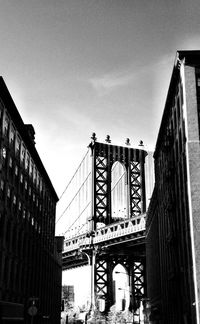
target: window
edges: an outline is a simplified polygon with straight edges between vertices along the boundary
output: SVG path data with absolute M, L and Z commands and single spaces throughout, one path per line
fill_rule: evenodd
M 9 167 L 12 168 L 12 166 L 13 162 L 11 157 L 10 156 L 9 163 Z
M 8 137 L 9 131 L 9 120 L 7 116 L 5 116 L 4 119 L 3 126 L 4 136 L 7 137 Z
M 14 130 L 13 126 L 11 126 L 10 133 L 9 141 L 12 146 L 14 143 L 15 130 Z
M 13 199 L 13 204 L 16 204 L 16 196 L 14 194 Z
M 42 192 L 43 187 L 42 178 L 40 178 L 40 185 L 39 183 L 40 188 L 40 192 Z
M 5 147 L 3 147 L 2 150 L 2 156 L 5 160 L 6 158 L 7 152 Z
M 37 170 L 36 179 L 36 184 L 37 188 L 39 188 L 39 184 L 40 180 L 39 181 L 40 175 L 39 177 L 39 172 Z
M 11 192 L 9 187 L 7 190 L 7 197 L 10 198 Z
M 33 171 L 33 162 L 34 161 L 30 160 L 30 163 L 29 174 L 32 179 Z
M 16 137 L 15 148 L 15 152 L 17 157 L 19 157 L 20 153 L 20 141 L 21 143 L 19 136 Z
M 0 199 L 3 199 L 4 195 L 4 182 L 2 179 L 0 182 Z
M 25 155 L 26 151 L 25 147 L 22 143 L 21 148 L 21 150 L 20 159 L 23 164 L 24 164 L 25 159 Z
M 18 166 L 15 166 L 15 175 L 18 176 Z
M 4 189 L 4 181 L 2 179 L 0 185 L 2 192 Z
M 36 175 L 37 173 L 35 165 L 33 167 L 33 181 L 35 184 L 36 180 Z
M 28 172 L 29 169 L 30 157 L 30 156 L 28 152 L 26 152 L 25 163 L 25 168 Z
M 23 183 L 23 174 L 21 174 L 20 177 L 20 183 Z

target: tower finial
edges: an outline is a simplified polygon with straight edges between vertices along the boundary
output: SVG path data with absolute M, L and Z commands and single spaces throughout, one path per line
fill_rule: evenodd
M 93 142 L 96 142 L 97 138 L 96 137 L 96 133 L 92 133 L 92 134 L 91 138 Z
M 105 141 L 105 142 L 110 143 L 111 143 L 110 135 L 107 135 Z

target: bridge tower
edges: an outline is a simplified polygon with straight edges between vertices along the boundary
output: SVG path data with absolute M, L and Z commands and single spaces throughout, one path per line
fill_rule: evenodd
M 136 218 L 146 212 L 145 175 L 145 159 L 147 152 L 143 149 L 141 141 L 141 149 L 137 149 L 129 147 L 129 139 L 124 147 L 110 144 L 110 137 L 107 135 L 107 143 L 98 143 L 94 132 L 91 138 L 92 140 L 89 146 L 91 150 L 92 166 L 92 197 L 90 225 L 90 234 L 92 244 L 92 238 L 95 232 L 99 227 L 112 224 L 118 221 L 122 218 Z M 126 270 L 129 277 L 131 289 L 131 308 L 134 309 L 138 308 L 139 303 L 142 298 L 146 297 L 145 255 L 145 239 L 141 240 L 137 239 L 125 241 L 118 239 L 115 243 L 102 246 L 95 246 L 91 251 L 91 257 L 93 269 L 93 303 L 97 305 L 99 300 L 104 300 L 105 310 L 107 312 L 114 301 L 113 271 L 117 264 L 121 264 Z M 124 185 L 126 204 L 125 213 L 122 215 L 123 210 L 116 215 L 116 211 L 114 206 L 119 198 L 116 194 L 113 198 L 112 172 L 116 164 L 120 164 L 124 169 Z

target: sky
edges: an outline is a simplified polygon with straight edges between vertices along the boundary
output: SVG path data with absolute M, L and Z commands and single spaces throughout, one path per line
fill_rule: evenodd
M 130 138 L 132 147 L 137 147 L 140 140 L 144 140 L 145 148 L 154 150 L 176 53 L 177 49 L 200 49 L 200 1 L 174 0 L 46 0 L 0 0 L 0 73 L 4 79 L 24 122 L 33 124 L 36 132 L 36 147 L 57 193 L 60 196 L 86 152 L 92 132 L 96 133 L 98 141 L 103 141 L 109 133 L 113 144 L 124 145 L 126 138 Z
M 98 141 L 103 141 L 109 133 L 113 144 L 123 145 L 128 136 L 133 147 L 137 147 L 139 141 L 143 139 L 146 150 L 154 150 L 155 145 L 177 50 L 200 50 L 200 0 L 34 0 L 0 0 L 0 73 L 4 79 L 24 122 L 33 124 L 36 132 L 36 147 L 56 191 L 59 197 L 70 180 L 86 152 L 92 132 L 96 133 Z M 63 276 L 65 285 L 72 283 L 75 276 L 69 272 Z M 58 218 L 60 212 L 58 203 Z

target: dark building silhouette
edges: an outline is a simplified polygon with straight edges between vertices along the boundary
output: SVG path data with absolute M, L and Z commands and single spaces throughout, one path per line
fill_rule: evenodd
M 47 322 L 52 323 L 59 323 L 60 319 L 61 295 L 61 260 L 62 238 L 55 236 L 55 210 L 58 199 L 54 189 L 35 147 L 35 132 L 33 126 L 24 124 L 7 88 L 2 78 L 0 78 L 0 323 L 6 323 L 10 321 L 31 323 L 31 316 L 34 315 L 34 324 Z
M 173 70 L 154 155 L 155 163 L 155 186 L 148 211 L 147 224 L 147 275 L 148 293 L 151 305 L 151 323 L 174 324 L 190 324 L 199 323 L 200 265 L 200 136 L 200 51 L 178 51 Z

